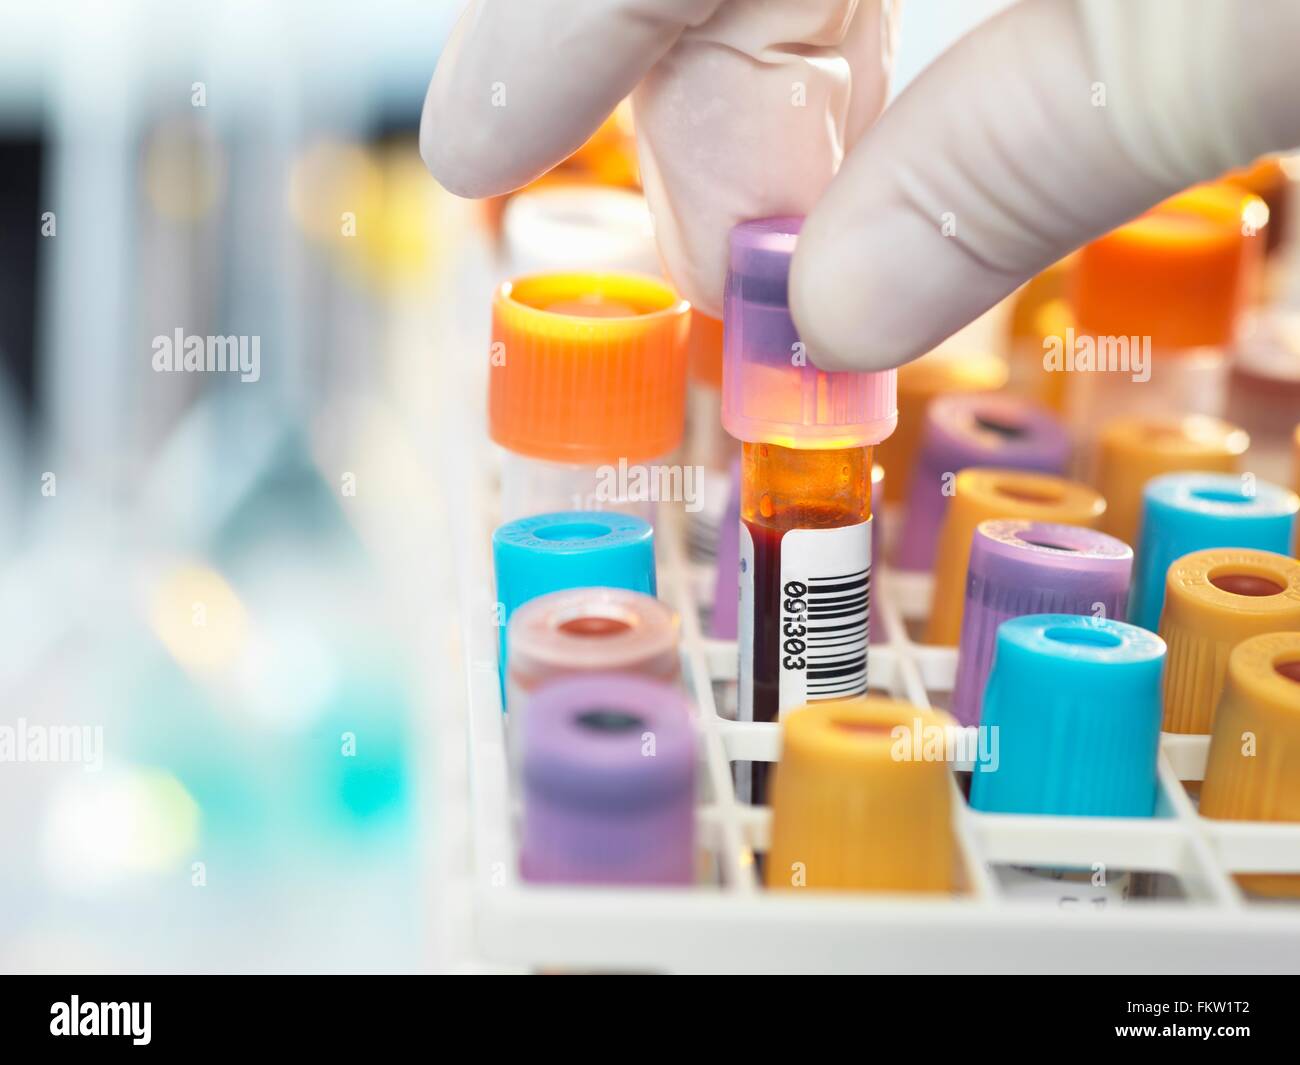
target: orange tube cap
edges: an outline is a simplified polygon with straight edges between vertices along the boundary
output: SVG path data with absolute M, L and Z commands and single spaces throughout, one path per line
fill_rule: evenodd
M 493 302 L 491 366 L 489 376 L 489 426 L 492 439 L 507 449 L 534 458 L 576 464 L 645 460 L 669 454 L 681 441 L 684 417 L 689 306 L 667 283 L 645 276 L 629 274 L 549 274 L 524 277 L 500 286 Z
M 1262 242 L 1245 235 L 1250 212 L 1265 210 L 1260 199 L 1234 185 L 1214 183 L 1187 189 L 1086 246 L 1080 253 L 1074 281 L 1073 298 L 1079 330 L 1098 336 L 1151 336 L 1152 347 L 1163 350 L 1223 345 L 1233 338 L 1251 271 L 1262 254 Z

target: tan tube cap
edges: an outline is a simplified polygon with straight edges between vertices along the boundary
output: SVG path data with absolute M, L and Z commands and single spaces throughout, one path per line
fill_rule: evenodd
M 1187 734 L 1210 733 L 1226 676 L 1229 654 L 1238 643 L 1253 636 L 1278 631 L 1300 631 L 1300 563 L 1276 553 L 1247 549 L 1221 548 L 1193 552 L 1178 559 L 1170 566 L 1166 581 L 1166 599 L 1158 630 L 1168 646 L 1164 684 L 1164 731 Z
M 1225 690 L 1216 715 L 1200 802 L 1201 816 L 1230 820 L 1300 822 L 1300 633 L 1272 633 L 1252 637 L 1239 643 L 1229 655 Z M 1239 875 L 1241 886 L 1258 894 L 1300 898 L 1300 875 L 1276 874 Z
M 1247 432 L 1223 420 L 1192 414 L 1184 417 L 1130 417 L 1111 420 L 1103 428 L 1099 439 L 1094 484 L 1108 502 L 1101 524 L 1102 530 L 1136 547 L 1146 482 L 1165 473 L 1188 471 L 1233 473 L 1239 470 L 1241 457 L 1250 443 Z
M 929 621 L 926 632 L 926 643 L 953 646 L 959 642 L 964 604 L 967 567 L 975 528 L 983 520 L 1015 518 L 1096 528 L 1106 508 L 1105 500 L 1094 490 L 1082 484 L 1054 476 L 1002 469 L 971 468 L 957 472 L 939 540 Z
M 782 718 L 783 744 L 772 793 L 772 836 L 764 871 L 768 888 L 916 892 L 950 892 L 957 882 L 957 847 L 952 822 L 952 785 L 945 740 L 956 723 L 948 715 L 895 700 L 874 697 L 811 703 Z

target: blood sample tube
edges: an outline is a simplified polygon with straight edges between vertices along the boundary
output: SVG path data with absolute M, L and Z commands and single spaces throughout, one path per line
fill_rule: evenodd
M 872 446 L 888 436 L 896 422 L 896 373 L 829 373 L 818 370 L 796 331 L 788 307 L 786 280 L 802 219 L 778 218 L 743 223 L 732 230 L 724 307 L 723 424 L 742 444 L 739 648 L 740 719 L 775 722 L 781 713 L 815 700 L 861 695 L 866 692 L 871 544 Z M 766 793 L 766 765 L 757 765 L 752 790 L 743 765 L 738 775 L 739 791 L 761 802 Z

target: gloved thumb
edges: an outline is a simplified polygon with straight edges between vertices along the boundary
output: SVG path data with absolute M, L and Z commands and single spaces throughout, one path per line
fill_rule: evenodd
M 793 264 L 790 289 L 793 314 L 810 355 L 823 370 L 886 369 L 925 353 L 1059 257 L 1181 189 L 1300 141 L 1300 109 L 1293 107 L 1300 78 L 1291 43 L 1300 38 L 1300 4 L 1271 0 L 1247 4 L 1227 0 L 1028 0 L 978 28 L 946 53 L 909 86 L 857 144 L 805 223 Z

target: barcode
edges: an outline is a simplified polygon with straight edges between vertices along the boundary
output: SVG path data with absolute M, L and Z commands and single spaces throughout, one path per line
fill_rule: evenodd
M 687 515 L 687 546 L 688 556 L 693 562 L 711 562 L 717 558 L 720 536 L 720 527 L 715 517 L 702 513 Z
M 825 699 L 863 694 L 867 691 L 867 651 L 869 632 L 870 566 L 847 574 L 808 579 L 807 640 L 808 649 L 805 682 L 809 699 Z

